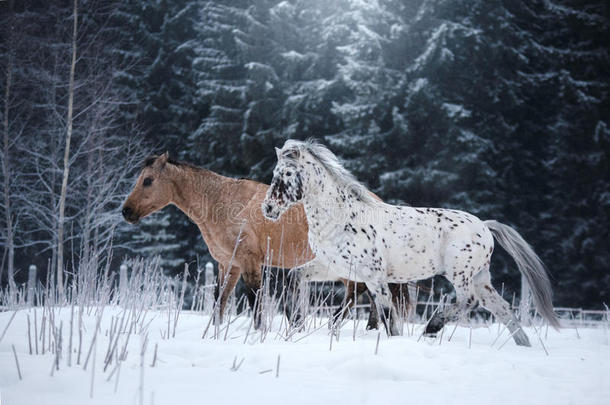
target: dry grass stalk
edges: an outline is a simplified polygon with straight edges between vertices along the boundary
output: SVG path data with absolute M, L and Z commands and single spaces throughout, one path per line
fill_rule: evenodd
M 154 351 L 153 355 L 153 359 L 151 363 L 151 368 L 154 368 L 156 364 L 157 359 L 158 343 L 155 343 Z
M 96 330 L 96 334 L 95 334 L 92 347 L 93 347 L 93 354 L 91 371 L 90 388 L 89 394 L 90 398 L 93 398 L 94 389 L 95 377 L 95 365 L 96 361 L 97 345 L 97 338 L 96 340 L 97 332 L 97 328 Z M 85 362 L 85 370 L 87 364 Z
M 182 284 L 180 296 L 180 300 L 178 306 L 175 319 L 174 321 L 172 337 L 175 337 L 179 316 L 181 312 L 184 302 L 184 296 L 186 288 L 186 283 L 188 275 L 188 265 L 189 264 L 185 263 L 185 267 Z
M 38 336 L 37 317 L 37 312 L 35 307 L 34 310 L 34 336 L 35 352 L 37 356 L 39 352 L 38 349 Z
M 237 356 L 235 356 L 233 362 L 232 367 L 229 369 L 234 372 L 238 371 L 238 370 L 244 362 L 245 358 L 242 358 L 237 364 Z
M 28 342 L 29 354 L 32 355 L 32 351 L 31 334 L 30 317 L 28 313 L 27 316 L 27 328 Z
M 16 315 L 17 311 L 17 309 L 16 309 L 11 316 L 2 333 L 0 336 L 0 342 L 1 342 L 5 335 L 8 329 Z
M 16 367 L 19 378 L 19 380 L 23 380 L 22 375 L 16 351 L 14 344 L 11 345 L 14 356 Z
M 374 354 L 377 355 L 378 353 L 379 345 L 380 341 L 381 331 L 379 331 L 377 335 L 375 350 Z
M 145 354 L 147 349 L 148 341 L 148 333 L 143 338 L 140 351 L 140 374 L 138 390 L 139 404 L 143 405 L 144 397 L 144 370 Z
M 280 355 L 278 354 L 276 366 L 276 378 L 280 377 L 279 376 L 280 364 Z

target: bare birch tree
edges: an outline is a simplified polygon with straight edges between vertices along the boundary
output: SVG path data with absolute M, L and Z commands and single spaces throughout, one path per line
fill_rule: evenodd
M 10 194 L 11 189 L 9 184 L 11 176 L 9 157 L 10 159 L 9 146 L 9 106 L 11 93 L 10 92 L 12 81 L 13 58 L 12 49 L 9 48 L 4 99 L 3 140 L 2 162 L 3 180 L 3 191 L 5 222 L 5 236 L 6 250 L 8 254 L 7 266 L 8 274 L 7 274 L 9 285 L 14 288 L 14 242 L 13 215 L 11 207 Z
M 69 89 L 69 96 L 67 118 L 67 128 L 65 142 L 62 184 L 60 196 L 58 224 L 57 267 L 57 273 L 56 280 L 60 297 L 63 296 L 64 249 L 64 233 L 65 211 L 65 206 L 70 166 L 70 147 L 73 125 L 74 86 L 75 70 L 77 59 L 78 10 L 78 0 L 73 0 L 73 21 L 72 44 L 72 56 L 70 68 Z
M 5 84 L 3 104 L 3 139 L 1 156 L 1 160 L 3 192 L 2 208 L 4 212 L 4 228 L 2 232 L 5 246 L 5 252 L 0 269 L 0 281 L 4 265 L 4 258 L 6 258 L 7 277 L 10 288 L 15 288 L 15 211 L 12 206 L 13 198 L 14 172 L 11 162 L 11 149 L 18 135 L 10 133 L 13 128 L 10 117 L 11 111 L 10 107 L 13 100 L 12 90 L 13 82 L 15 37 L 14 33 L 15 29 L 15 21 L 13 13 L 14 1 L 10 0 L 8 4 L 8 15 L 4 22 L 8 31 L 7 36 L 7 61 L 5 77 Z
M 26 12 L 15 12 L 16 32 L 9 38 L 9 15 L 0 16 L 0 33 L 10 40 L 0 43 L 1 66 L 0 79 L 0 212 L 0 279 L 5 271 L 5 263 L 10 263 L 11 283 L 23 254 L 36 253 L 34 259 L 46 270 L 60 290 L 75 277 L 83 266 L 93 272 L 106 269 L 114 248 L 121 247 L 128 251 L 125 236 L 134 230 L 124 227 L 119 208 L 132 185 L 136 170 L 148 151 L 135 123 L 128 122 L 122 109 L 128 99 L 116 82 L 125 61 L 117 61 L 107 45 L 113 41 L 116 33 L 106 25 L 114 9 L 107 3 L 94 3 L 83 9 L 82 1 L 75 0 L 67 7 L 49 6 L 48 21 L 63 21 L 67 23 L 52 25 L 29 25 L 27 19 L 32 16 Z

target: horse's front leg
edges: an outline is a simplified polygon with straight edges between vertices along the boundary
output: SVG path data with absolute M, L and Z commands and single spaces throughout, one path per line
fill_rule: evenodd
M 289 272 L 289 280 L 286 296 L 285 313 L 291 325 L 299 328 L 303 326 L 309 302 L 309 298 L 308 283 L 312 281 L 324 281 L 329 279 L 328 272 L 325 267 L 318 260 L 314 259 L 302 265 L 292 268 Z
M 390 292 L 392 296 L 392 300 L 395 308 L 396 308 L 399 319 L 402 321 L 406 320 L 409 312 L 412 306 L 412 302 L 410 291 L 410 286 L 406 283 L 389 283 L 388 285 Z
M 244 269 L 242 274 L 246 288 L 246 295 L 250 309 L 251 309 L 253 318 L 253 324 L 256 330 L 262 326 L 262 310 L 260 292 L 262 277 L 262 267 L 254 263 L 249 265 L 247 269 Z
M 223 322 L 224 313 L 228 299 L 238 281 L 241 274 L 241 270 L 240 267 L 233 265 L 229 268 L 225 265 L 219 264 L 219 269 L 217 282 L 215 287 L 214 296 L 215 299 L 214 314 L 213 313 L 215 324 L 217 325 Z
M 357 283 L 348 279 L 342 279 L 341 280 L 345 287 L 345 296 L 342 305 L 334 312 L 332 316 L 331 323 L 328 324 L 330 328 L 334 327 L 335 323 L 340 323 L 344 319 L 346 315 L 349 311 L 355 304 L 356 300 L 357 288 Z
M 391 336 L 396 336 L 400 334 L 396 321 L 397 317 L 396 310 L 392 303 L 392 297 L 387 282 L 378 280 L 371 280 L 366 282 L 367 287 L 372 298 L 377 308 L 377 312 L 386 329 L 386 332 Z

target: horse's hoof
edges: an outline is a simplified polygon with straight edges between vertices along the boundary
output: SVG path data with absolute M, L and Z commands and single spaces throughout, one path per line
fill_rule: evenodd
M 436 336 L 437 333 L 444 327 L 444 323 L 440 321 L 433 318 L 426 326 L 424 333 L 424 336 L 428 335 L 432 335 Z
M 333 313 L 332 318 L 335 322 L 343 319 L 345 316 L 346 311 L 342 308 L 339 308 Z
M 368 325 L 367 323 L 366 330 L 378 330 L 378 324 L 376 323 L 369 323 Z

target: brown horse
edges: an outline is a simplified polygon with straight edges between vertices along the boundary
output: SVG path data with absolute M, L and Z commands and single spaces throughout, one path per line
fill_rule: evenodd
M 260 207 L 269 186 L 252 180 L 229 178 L 199 167 L 169 159 L 166 153 L 160 156 L 152 156 L 147 159 L 132 191 L 123 205 L 122 213 L 127 222 L 134 223 L 170 204 L 175 205 L 197 225 L 212 257 L 218 262 L 219 274 L 216 292 L 216 300 L 220 294 L 218 321 L 221 321 L 229 297 L 241 274 L 247 287 L 247 296 L 249 304 L 258 319 L 258 310 L 254 308 L 257 293 L 261 285 L 263 265 L 281 268 L 293 268 L 314 259 L 308 244 L 308 226 L 302 205 L 293 206 L 277 223 L 267 220 L 262 214 Z M 354 305 L 354 283 L 342 280 L 347 286 L 346 305 Z M 369 326 L 376 327 L 376 319 L 370 319 Z

